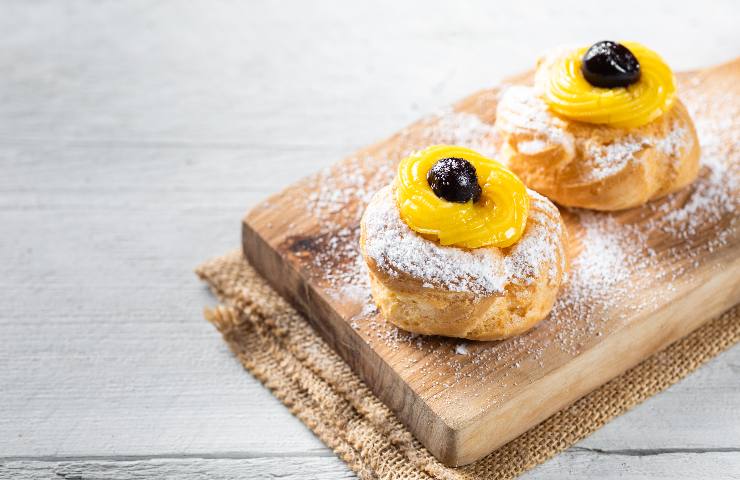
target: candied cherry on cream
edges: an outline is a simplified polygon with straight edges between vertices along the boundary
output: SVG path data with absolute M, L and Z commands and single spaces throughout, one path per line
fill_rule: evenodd
M 619 43 L 611 41 L 600 41 L 591 46 L 586 52 L 582 59 L 581 70 L 586 80 L 595 87 L 607 88 L 626 87 L 638 81 L 641 75 L 640 64 L 634 54 L 626 47 Z
M 462 158 L 443 158 L 435 163 L 429 171 L 427 175 L 427 182 L 436 196 L 450 202 L 461 203 L 465 203 L 471 200 L 476 203 L 481 196 L 482 190 L 478 182 L 477 174 L 473 164 Z

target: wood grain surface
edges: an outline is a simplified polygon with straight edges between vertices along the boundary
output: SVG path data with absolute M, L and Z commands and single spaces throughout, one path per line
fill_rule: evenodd
M 175 478 L 307 478 L 352 478 L 345 466 L 256 381 L 244 373 L 200 311 L 215 301 L 191 272 L 200 261 L 238 246 L 240 217 L 263 198 L 470 92 L 493 84 L 506 75 L 529 68 L 535 55 L 549 45 L 611 36 L 639 39 L 661 51 L 677 70 L 701 67 L 731 59 L 740 48 L 736 25 L 738 7 L 735 1 L 714 2 L 711 8 L 691 2 L 622 2 L 591 10 L 579 2 L 500 4 L 478 1 L 463 5 L 421 2 L 357 4 L 335 1 L 282 3 L 222 1 L 30 2 L 9 0 L 0 6 L 0 264 L 0 478 L 140 478 L 147 475 Z M 740 349 L 734 348 L 672 388 L 604 427 L 574 448 L 527 474 L 526 478 L 736 478 L 740 467 Z

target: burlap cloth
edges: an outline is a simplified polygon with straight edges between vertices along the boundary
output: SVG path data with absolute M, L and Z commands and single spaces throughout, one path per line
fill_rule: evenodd
M 214 310 L 206 310 L 206 318 L 215 325 L 244 367 L 259 380 L 363 479 L 419 479 L 428 478 L 451 479 L 511 479 L 554 456 L 590 434 L 615 417 L 680 380 L 718 354 L 740 340 L 739 305 L 584 397 L 514 440 L 473 464 L 458 468 L 447 467 L 436 461 L 387 408 L 315 332 L 310 325 L 251 268 L 238 251 L 207 262 L 197 269 L 198 275 L 207 282 L 223 304 Z

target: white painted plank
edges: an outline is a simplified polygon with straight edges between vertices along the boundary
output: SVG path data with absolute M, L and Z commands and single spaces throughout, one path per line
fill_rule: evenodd
M 278 477 L 292 480 L 313 479 L 330 480 L 356 478 L 341 461 L 331 456 L 317 457 L 200 458 L 100 459 L 72 460 L 20 460 L 0 461 L 0 478 L 10 478 L 22 480 L 51 477 L 72 478 L 81 480 L 96 479 L 125 480 L 142 478 L 205 479 L 258 479 Z M 655 452 L 640 454 L 615 452 L 601 453 L 585 450 L 571 450 L 523 475 L 522 480 L 554 480 L 596 478 L 607 480 L 641 479 L 692 480 L 699 478 L 710 478 L 716 480 L 740 478 L 740 454 L 737 450 L 697 452 L 693 451 Z
M 333 480 L 357 478 L 338 458 L 331 456 L 305 457 L 279 457 L 233 458 L 159 458 L 139 460 L 101 460 L 39 461 L 0 461 L 0 479 L 29 480 L 43 478 L 54 478 L 84 480 L 130 480 L 146 478 L 189 480 L 218 480 L 283 478 L 291 480 Z
M 0 56 L 3 108 L 0 112 L 0 137 L 16 139 L 219 142 L 270 145 L 360 145 L 375 141 L 422 114 L 530 66 L 538 53 L 553 45 L 610 37 L 638 39 L 661 51 L 676 69 L 684 69 L 721 62 L 736 54 L 740 46 L 736 33 L 737 5 L 731 0 L 713 2 L 711 10 L 691 1 L 651 4 L 636 0 L 625 0 L 590 9 L 577 0 L 502 5 L 481 0 L 469 4 L 385 1 L 352 6 L 339 1 L 278 3 L 264 2 L 149 2 L 143 0 L 95 6 L 87 1 L 38 3 L 14 2 L 4 5 L 0 28 L 4 35 L 4 55 Z
M 345 154 L 340 147 L 319 147 L 307 149 L 240 147 L 204 147 L 200 148 L 135 146 L 131 147 L 50 143 L 14 144 L 0 141 L 0 157 L 3 173 L 0 177 L 0 194 L 7 204 L 14 202 L 27 205 L 31 199 L 65 195 L 71 200 L 78 196 L 79 203 L 92 209 L 97 204 L 90 200 L 112 201 L 120 196 L 134 206 L 136 200 L 145 205 L 149 195 L 159 193 L 163 195 L 200 195 L 199 202 L 209 194 L 219 194 L 211 201 L 222 202 L 235 193 L 262 193 L 252 198 L 241 198 L 239 203 L 234 205 L 245 211 L 249 206 L 246 201 L 267 196 L 308 175 L 332 164 Z M 126 197 L 125 194 L 141 194 L 145 197 Z
M 694 480 L 704 478 L 716 480 L 740 479 L 740 449 L 728 449 L 724 451 L 701 451 L 681 450 L 661 452 L 630 452 L 624 453 L 616 452 L 598 453 L 575 449 L 571 449 L 523 475 L 521 480 L 560 480 L 564 479 L 637 480 L 651 479 L 680 480 Z
M 17 346 L 0 358 L 4 367 L 0 380 L 4 390 L 0 420 L 0 456 L 21 456 L 152 455 L 198 453 L 285 454 L 325 451 L 312 434 L 253 379 L 244 373 L 208 325 L 161 323 L 148 326 L 125 324 L 119 327 L 87 328 L 71 325 L 45 327 L 45 334 L 60 339 L 57 345 L 44 339 L 24 340 L 28 333 L 11 330 L 5 340 Z M 79 334 L 75 338 L 67 334 L 70 330 Z

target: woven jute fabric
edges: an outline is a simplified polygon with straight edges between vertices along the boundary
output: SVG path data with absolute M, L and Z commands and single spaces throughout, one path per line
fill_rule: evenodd
M 207 262 L 197 269 L 198 275 L 209 284 L 222 303 L 219 307 L 206 311 L 206 318 L 214 324 L 244 367 L 259 380 L 363 479 L 511 479 L 554 456 L 596 430 L 615 417 L 678 381 L 724 350 L 740 340 L 740 305 L 704 325 L 693 333 L 609 382 L 477 462 L 463 467 L 452 468 L 442 465 L 423 447 L 334 351 L 323 341 L 302 316 L 271 288 L 251 267 L 238 251 Z

